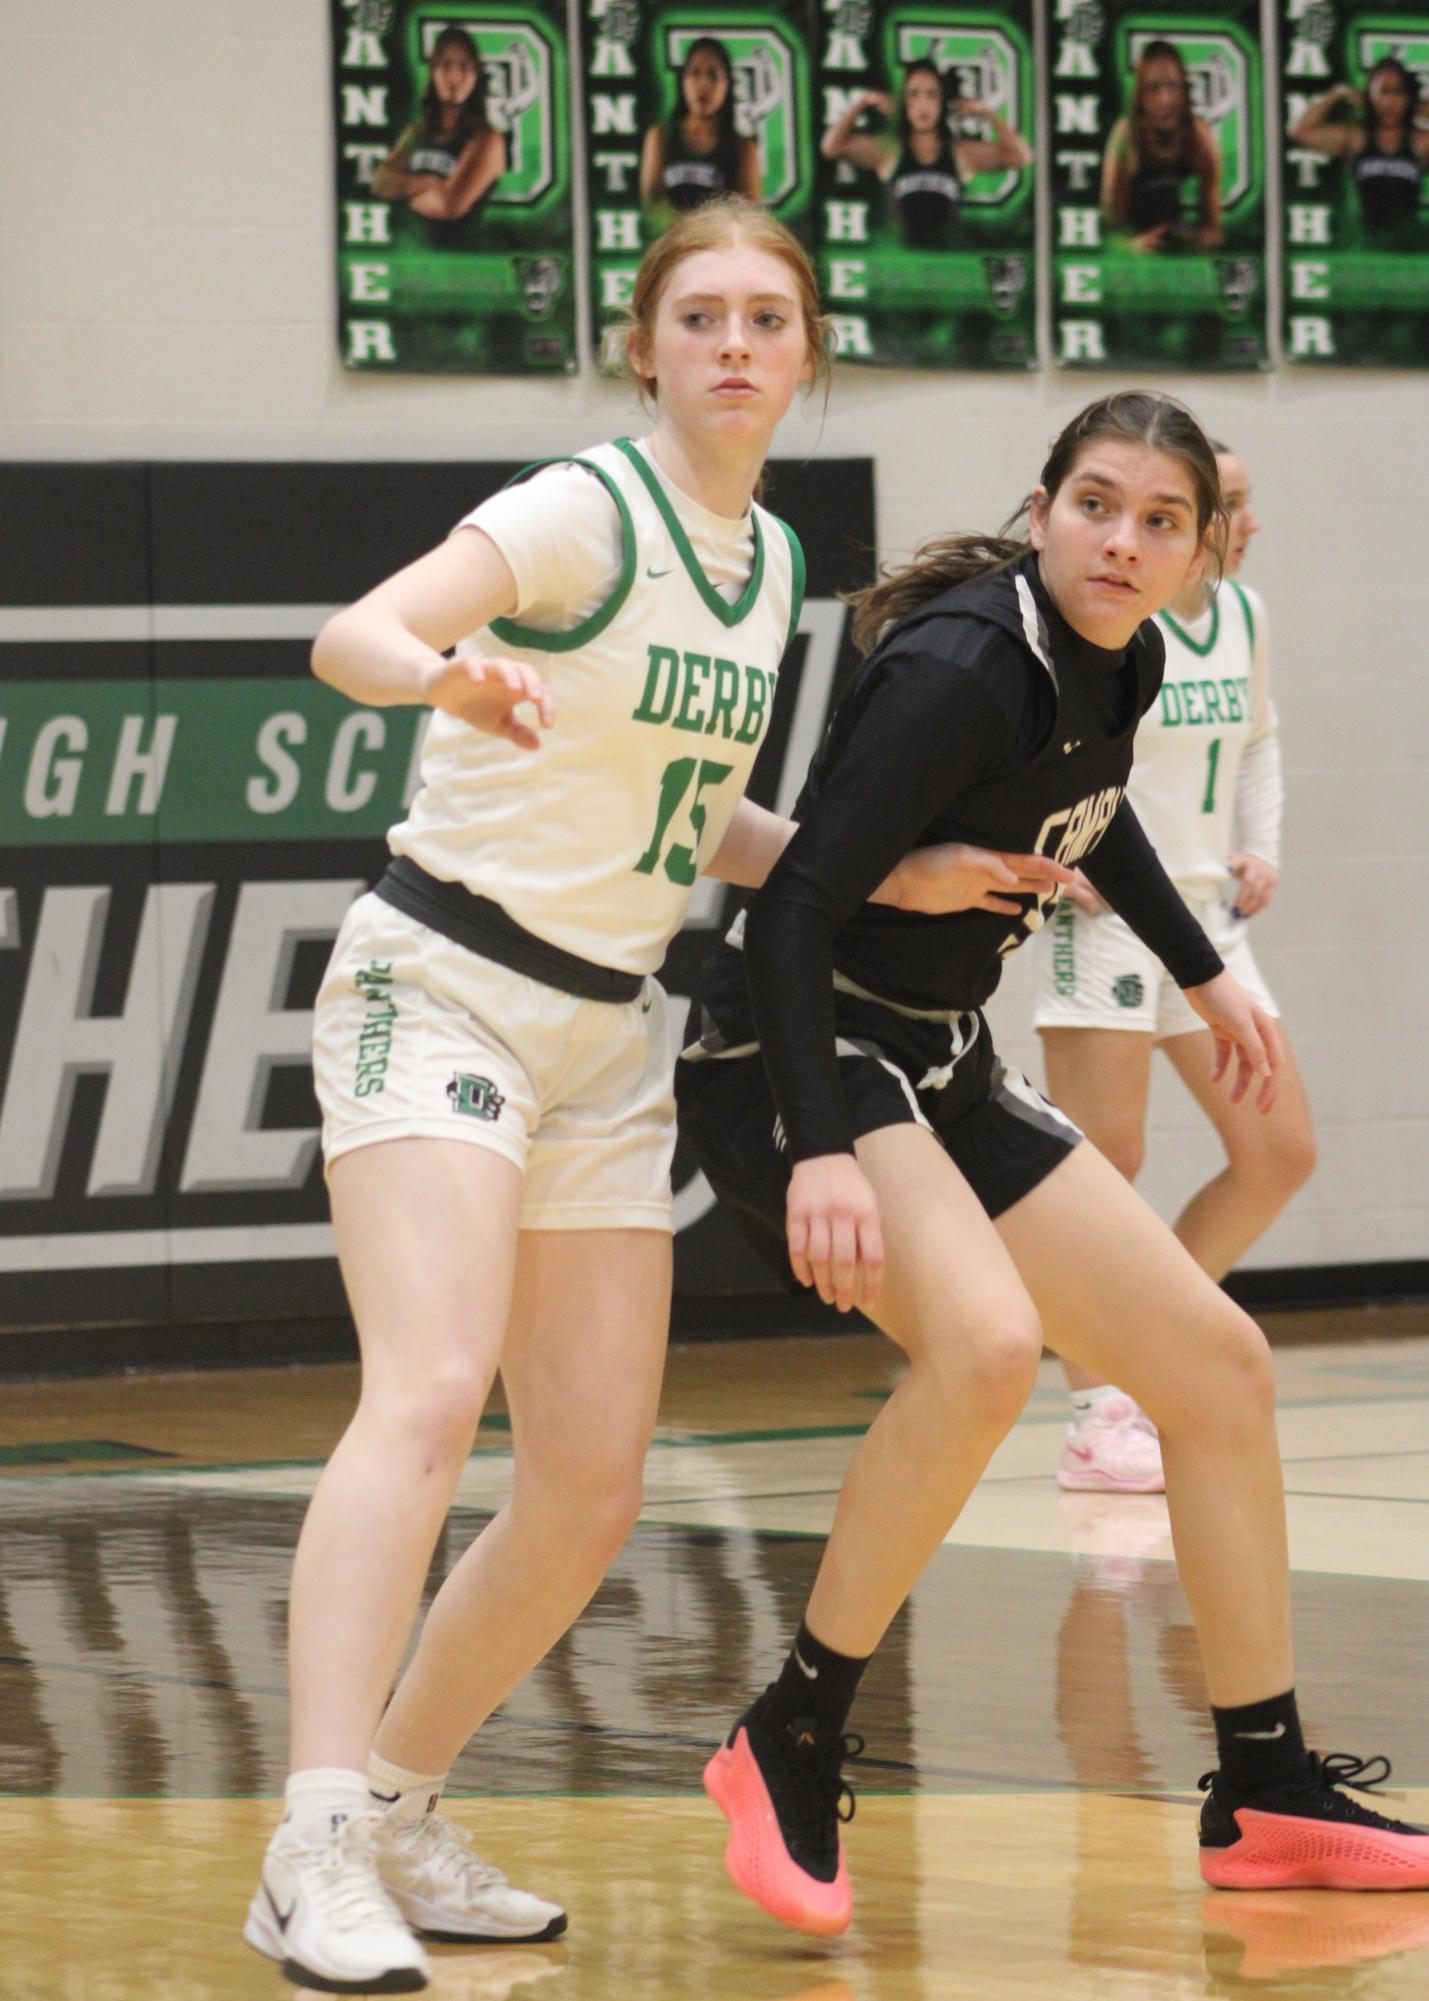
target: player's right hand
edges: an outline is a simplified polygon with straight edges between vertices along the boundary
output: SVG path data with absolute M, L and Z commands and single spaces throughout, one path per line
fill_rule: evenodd
M 541 728 L 551 728 L 556 714 L 553 696 L 536 670 L 511 659 L 465 656 L 450 660 L 443 659 L 427 680 L 423 697 L 432 706 L 485 733 L 502 737 L 524 749 L 537 750 L 541 740 L 536 730 L 517 718 L 515 711 L 523 702 L 534 705 Z
M 838 1153 L 810 1158 L 795 1164 L 787 1197 L 786 1222 L 791 1267 L 799 1284 L 815 1287 L 821 1299 L 843 1312 L 871 1302 L 877 1295 L 882 1275 L 884 1256 L 877 1197 L 852 1154 Z

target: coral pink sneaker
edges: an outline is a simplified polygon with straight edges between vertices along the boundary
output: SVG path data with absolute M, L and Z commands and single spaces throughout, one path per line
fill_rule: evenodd
M 1391 1774 L 1388 1759 L 1361 1760 L 1343 1752 L 1323 1759 L 1311 1753 L 1305 1774 L 1297 1781 L 1251 1793 L 1236 1792 L 1218 1772 L 1204 1775 L 1198 1784 L 1207 1795 L 1200 1817 L 1200 1874 L 1210 1886 L 1226 1889 L 1304 1888 L 1402 1890 L 1429 1888 L 1429 1831 L 1383 1817 L 1339 1790 L 1347 1785 L 1362 1791 L 1383 1784 Z
M 845 1931 L 852 1916 L 852 1897 L 839 1823 L 853 1818 L 853 1793 L 841 1776 L 843 1760 L 861 1754 L 864 1739 L 846 1735 L 818 1742 L 807 1718 L 781 1724 L 766 1720 L 769 1689 L 737 1722 L 704 1771 L 704 1786 L 731 1824 L 724 1862 L 734 1885 L 770 1915 L 793 1928 L 829 1937 Z
M 1065 1490 L 1103 1490 L 1130 1493 L 1163 1493 L 1164 1480 L 1158 1431 L 1138 1405 L 1128 1397 L 1117 1397 L 1094 1407 L 1069 1425 L 1057 1474 L 1058 1484 Z

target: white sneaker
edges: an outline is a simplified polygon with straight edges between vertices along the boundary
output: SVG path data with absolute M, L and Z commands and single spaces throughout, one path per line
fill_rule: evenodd
M 1118 1396 L 1095 1407 L 1068 1427 L 1057 1475 L 1059 1485 L 1066 1490 L 1105 1490 L 1129 1493 L 1162 1493 L 1165 1486 L 1158 1432 L 1152 1422 L 1132 1399 Z
M 325 1992 L 367 1994 L 413 1993 L 428 1986 L 429 1965 L 425 1954 L 379 1879 L 375 1850 L 382 1818 L 374 1812 L 354 1815 L 327 1842 L 313 1847 L 297 1839 L 285 1823 L 272 1836 L 244 1928 L 244 1937 L 257 1951 L 278 1962 L 289 1981 Z
M 408 1822 L 384 1815 L 377 1848 L 377 1862 L 385 1889 L 410 1926 L 427 1937 L 451 1942 L 536 1942 L 558 1938 L 567 1928 L 567 1915 L 560 1906 L 510 1886 L 503 1873 L 474 1854 L 467 1832 L 438 1814 L 430 1813 Z

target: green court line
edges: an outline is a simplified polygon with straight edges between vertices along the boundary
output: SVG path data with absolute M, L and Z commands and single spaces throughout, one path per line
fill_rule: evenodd
M 781 1443 L 830 1438 L 863 1436 L 871 1426 L 854 1424 L 660 1434 L 650 1441 L 652 1450 L 762 1443 Z M 140 1473 L 147 1477 L 181 1479 L 189 1475 L 234 1473 L 276 1467 L 304 1468 L 325 1466 L 324 1457 L 298 1458 L 285 1457 L 237 1462 L 204 1462 L 170 1466 L 97 1468 L 83 1477 L 98 1479 L 125 1479 Z M 1429 1398 L 1400 1395 L 1361 1397 L 1330 1396 L 1280 1400 L 1278 1411 L 1325 1408 L 1350 1410 L 1388 1405 L 1429 1404 Z M 468 1458 L 509 1458 L 514 1448 L 508 1443 L 477 1444 Z M 1018 1425 L 1045 1425 L 1066 1422 L 1061 1410 L 1044 1413 L 1022 1413 Z M 493 1420 L 483 1419 L 481 1430 L 497 1428 L 510 1423 L 501 1413 Z M 1306 1458 L 1325 1457 L 1309 1452 Z M 1348 1455 L 1374 1457 L 1373 1453 Z
M 62 1464 L 91 1460 L 144 1459 L 168 1459 L 177 1456 L 171 1452 L 105 1439 L 82 1439 L 76 1440 L 38 1441 L 20 1445 L 0 1446 L 0 1466 Z

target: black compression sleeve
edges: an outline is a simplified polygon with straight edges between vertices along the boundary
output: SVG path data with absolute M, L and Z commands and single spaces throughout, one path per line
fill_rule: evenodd
M 1168 969 L 1180 988 L 1198 986 L 1224 970 L 1223 962 L 1172 883 L 1128 800 L 1123 799 L 1101 841 L 1080 864 L 1094 887 Z

